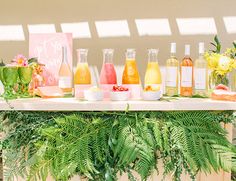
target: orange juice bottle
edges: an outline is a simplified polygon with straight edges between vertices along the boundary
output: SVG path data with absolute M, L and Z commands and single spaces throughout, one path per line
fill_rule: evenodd
M 161 74 L 157 58 L 158 54 L 158 50 L 156 49 L 149 49 L 148 52 L 148 63 L 145 76 L 145 87 L 150 86 L 154 89 L 156 89 L 160 90 L 160 88 L 162 81 Z
M 190 45 L 185 45 L 185 56 L 182 61 L 180 65 L 180 95 L 182 96 L 191 97 L 193 94 L 193 62 L 191 58 L 190 57 Z
M 87 61 L 87 56 L 88 50 L 86 49 L 79 49 L 77 50 L 78 62 L 74 78 L 74 84 L 91 84 L 91 75 Z
M 124 70 L 122 78 L 122 84 L 140 84 L 140 79 L 138 70 L 137 65 L 135 59 L 135 55 L 136 53 L 134 49 L 127 49 L 126 54 L 126 61 Z

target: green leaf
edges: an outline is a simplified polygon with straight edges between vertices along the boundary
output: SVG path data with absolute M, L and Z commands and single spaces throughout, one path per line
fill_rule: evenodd
M 209 43 L 216 49 L 210 50 L 215 53 L 220 53 L 221 51 L 221 44 L 219 40 L 217 35 L 215 35 L 214 38 L 214 44 L 213 42 Z
M 4 59 L 1 59 L 0 66 L 5 66 L 5 64 L 3 60 Z
M 236 42 L 233 42 L 233 45 L 235 49 L 236 47 Z
M 28 64 L 37 63 L 38 63 L 38 58 L 34 57 L 35 58 L 31 58 L 28 60 Z

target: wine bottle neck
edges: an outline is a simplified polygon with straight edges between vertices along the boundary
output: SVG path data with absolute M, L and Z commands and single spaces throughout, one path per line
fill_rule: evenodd
M 170 56 L 172 59 L 176 59 L 176 53 L 171 53 Z
M 158 60 L 158 49 L 148 49 L 148 61 L 151 62 L 157 62 Z
M 66 47 L 62 47 L 62 62 L 65 63 L 67 62 L 67 48 Z
M 204 53 L 199 53 L 199 57 L 202 58 L 204 58 Z

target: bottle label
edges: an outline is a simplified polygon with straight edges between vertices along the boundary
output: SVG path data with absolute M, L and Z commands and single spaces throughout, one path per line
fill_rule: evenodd
M 181 69 L 181 75 L 182 73 L 181 78 L 181 87 L 192 87 L 192 67 L 186 66 L 182 66 Z
M 166 72 L 166 86 L 171 87 L 177 87 L 177 77 L 178 71 L 177 67 L 171 66 L 173 67 L 167 67 Z
M 72 78 L 68 76 L 60 76 L 59 79 L 58 84 L 60 88 L 71 88 L 72 86 Z
M 195 89 L 201 90 L 205 90 L 206 88 L 206 69 L 204 68 L 195 68 L 194 71 L 194 79 Z

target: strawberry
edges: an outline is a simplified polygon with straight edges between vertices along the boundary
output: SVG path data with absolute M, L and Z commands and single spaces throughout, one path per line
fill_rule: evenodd
M 128 88 L 121 86 L 113 86 L 113 87 L 112 91 L 116 92 L 120 91 L 120 92 L 124 91 L 128 91 Z
M 113 86 L 113 91 L 116 91 L 118 86 Z

